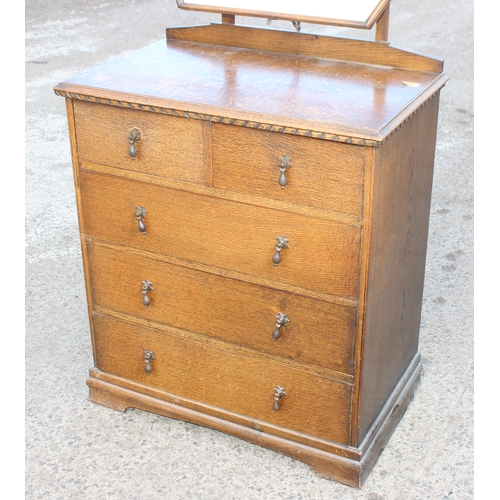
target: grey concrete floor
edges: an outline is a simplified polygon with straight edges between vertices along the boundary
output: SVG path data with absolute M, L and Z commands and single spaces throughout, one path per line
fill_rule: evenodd
M 90 403 L 85 382 L 92 359 L 64 102 L 51 91 L 55 84 L 112 58 L 164 38 L 167 26 L 198 24 L 219 20 L 218 16 L 189 13 L 176 8 L 175 0 L 52 0 L 27 0 L 25 27 L 26 82 L 25 109 L 25 220 L 25 305 L 25 436 L 26 440 L 25 485 L 27 499 L 308 499 L 362 499 L 371 500 L 432 499 L 473 499 L 473 39 L 473 0 L 392 0 L 389 40 L 394 46 L 445 59 L 445 71 L 450 79 L 442 92 L 432 202 L 420 345 L 423 361 L 422 382 L 411 405 L 362 490 L 357 490 L 317 477 L 307 465 L 218 432 L 133 409 L 121 413 Z M 351 37 L 351 32 L 304 25 L 303 31 L 339 33 Z M 242 19 L 246 24 L 265 24 L 256 20 Z M 358 32 L 354 36 L 374 36 Z

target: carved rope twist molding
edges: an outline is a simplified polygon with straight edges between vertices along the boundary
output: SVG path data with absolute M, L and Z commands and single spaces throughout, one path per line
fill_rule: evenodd
M 55 94 L 64 97 L 103 104 L 145 111 L 167 115 L 194 119 L 238 126 L 282 133 L 302 136 L 337 142 L 362 146 L 378 147 L 382 145 L 418 111 L 428 102 L 435 97 L 438 92 L 433 94 L 417 108 L 400 124 L 386 137 L 381 141 L 370 140 L 337 135 L 297 128 L 268 124 L 264 124 L 256 122 L 225 117 L 160 107 L 158 106 L 147 105 L 112 99 L 102 98 L 71 92 L 62 92 L 54 89 Z

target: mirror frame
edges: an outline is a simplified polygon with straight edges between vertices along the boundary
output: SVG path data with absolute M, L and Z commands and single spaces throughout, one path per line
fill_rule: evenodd
M 368 18 L 363 22 L 350 20 L 311 16 L 296 15 L 270 11 L 249 10 L 240 8 L 221 7 L 216 5 L 206 5 L 197 4 L 195 0 L 192 2 L 184 0 L 176 0 L 178 8 L 203 12 L 217 13 L 223 15 L 223 22 L 225 17 L 227 23 L 228 16 L 234 16 L 255 17 L 276 20 L 282 20 L 294 22 L 301 22 L 350 28 L 363 29 L 371 29 L 381 18 L 384 14 L 388 14 L 390 0 L 379 0 L 376 6 Z M 214 0 L 215 4 L 218 0 Z

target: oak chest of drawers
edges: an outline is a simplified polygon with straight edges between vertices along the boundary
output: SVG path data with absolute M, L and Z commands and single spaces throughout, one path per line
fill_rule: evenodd
M 381 43 L 373 53 L 373 43 L 214 24 L 206 27 L 168 29 L 166 40 L 110 62 L 58 85 L 54 92 L 66 98 L 95 364 L 88 380 L 91 400 L 119 410 L 135 407 L 217 429 L 306 462 L 319 474 L 355 486 L 361 485 L 402 416 L 418 384 L 420 369 L 418 339 L 438 109 L 439 91 L 446 82 L 441 61 L 395 49 Z M 269 47 L 293 47 L 278 53 Z

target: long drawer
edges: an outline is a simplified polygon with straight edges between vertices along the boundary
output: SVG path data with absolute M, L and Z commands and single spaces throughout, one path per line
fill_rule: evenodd
M 323 140 L 220 124 L 213 124 L 213 181 L 215 187 L 264 196 L 283 201 L 331 210 L 361 216 L 363 204 L 363 182 L 365 158 L 365 148 Z
M 81 170 L 80 182 L 84 232 L 88 236 L 182 259 L 283 283 L 349 298 L 357 297 L 360 242 L 360 227 L 266 208 L 130 180 Z M 139 205 L 147 209 L 145 235 L 139 230 L 135 213 Z M 277 252 L 277 242 L 282 236 L 288 240 L 288 246 Z M 281 260 L 277 266 L 273 260 L 277 254 Z
M 275 355 L 347 373 L 352 375 L 356 309 L 227 278 L 150 258 L 133 251 L 126 251 L 99 244 L 87 244 L 87 251 L 91 280 L 93 305 L 221 339 Z M 147 295 L 150 301 L 147 307 L 143 304 L 142 282 L 147 280 L 153 288 Z
M 206 182 L 202 126 L 202 121 L 162 115 L 154 113 L 80 101 L 74 101 L 74 108 L 78 154 L 80 162 L 90 162 L 201 184 Z
M 352 385 L 245 353 L 217 347 L 100 315 L 93 314 L 93 323 L 96 352 L 96 367 L 102 371 L 166 391 L 170 393 L 275 425 L 335 442 L 347 444 L 349 432 L 349 419 L 352 389 Z M 280 409 L 275 406 L 275 388 L 283 388 L 286 394 L 276 398 Z M 152 352 L 147 364 L 144 356 Z

